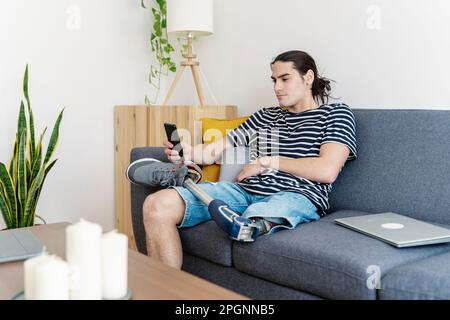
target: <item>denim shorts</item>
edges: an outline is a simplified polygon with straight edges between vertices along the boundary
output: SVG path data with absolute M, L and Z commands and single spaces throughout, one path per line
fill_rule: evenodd
M 206 192 L 214 199 L 219 199 L 228 204 L 233 211 L 242 216 L 247 218 L 260 217 L 277 224 L 269 233 L 274 233 L 284 228 L 289 229 L 293 229 L 299 224 L 318 220 L 320 217 L 314 204 L 307 198 L 301 194 L 293 192 L 278 192 L 271 195 L 262 195 L 250 193 L 246 191 L 236 183 L 225 181 L 219 182 L 202 182 L 197 185 Z M 171 187 L 177 191 L 183 199 L 186 207 L 184 216 L 182 221 L 178 227 L 191 227 L 212 219 L 206 205 L 185 187 Z

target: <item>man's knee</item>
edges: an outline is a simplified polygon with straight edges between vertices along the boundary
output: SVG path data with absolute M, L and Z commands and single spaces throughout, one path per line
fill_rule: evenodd
M 143 214 L 144 224 L 151 223 L 174 223 L 179 224 L 182 220 L 184 213 L 185 208 L 184 202 L 178 192 L 172 189 L 166 189 L 157 192 L 148 196 L 145 200 L 143 206 Z

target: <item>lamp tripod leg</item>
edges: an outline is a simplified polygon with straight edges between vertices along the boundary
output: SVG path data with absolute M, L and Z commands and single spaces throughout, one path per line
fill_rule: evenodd
M 201 107 L 204 107 L 205 105 L 205 100 L 201 86 L 200 78 L 199 74 L 199 70 L 197 65 L 190 65 L 193 76 L 196 88 L 197 93 L 200 103 Z
M 172 95 L 177 83 L 181 77 L 185 69 L 185 66 L 180 66 L 180 67 L 178 70 L 174 80 L 167 94 L 163 103 L 163 105 L 167 105 L 167 103 L 169 99 L 171 96 Z

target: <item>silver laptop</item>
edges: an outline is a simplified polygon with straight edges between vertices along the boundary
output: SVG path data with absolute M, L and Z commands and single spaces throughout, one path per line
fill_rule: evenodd
M 441 227 L 415 219 L 391 212 L 374 214 L 361 216 L 335 219 L 334 221 L 338 224 L 351 229 L 386 242 L 397 247 L 406 247 L 450 242 L 450 229 Z
M 35 237 L 29 229 L 18 228 L 20 229 L 13 229 L 2 231 L 0 231 L 0 262 L 6 262 L 26 259 L 32 257 L 42 254 L 45 249 L 43 245 L 40 240 Z

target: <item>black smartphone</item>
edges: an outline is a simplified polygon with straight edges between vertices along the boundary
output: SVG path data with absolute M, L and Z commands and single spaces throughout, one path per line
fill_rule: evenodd
M 178 134 L 176 125 L 171 123 L 164 123 L 166 134 L 168 141 L 173 144 L 174 147 L 171 149 L 178 151 L 181 158 L 182 156 L 183 158 L 183 150 L 181 146 L 181 143 L 180 138 Z

